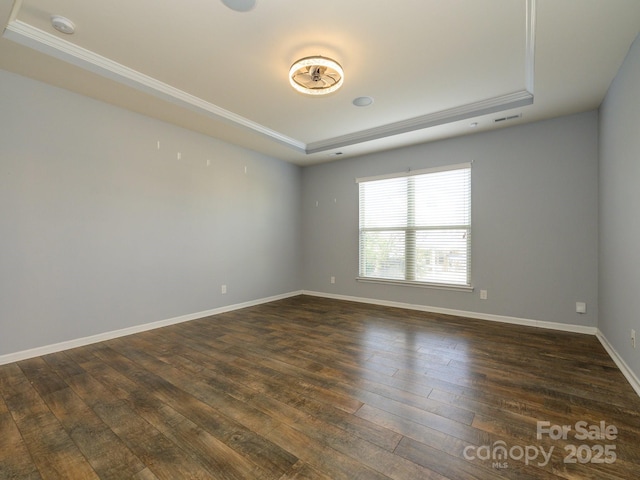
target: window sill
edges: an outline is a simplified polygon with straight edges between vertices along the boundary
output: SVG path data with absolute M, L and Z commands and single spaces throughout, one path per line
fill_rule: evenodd
M 356 277 L 357 282 L 405 286 L 434 289 L 469 292 L 473 292 L 474 287 L 469 285 L 433 284 L 435 283 L 418 282 L 401 280 L 397 280 L 363 277 Z

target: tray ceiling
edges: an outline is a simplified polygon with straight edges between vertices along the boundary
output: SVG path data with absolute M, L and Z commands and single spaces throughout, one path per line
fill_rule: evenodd
M 181 2 L 134 1 L 80 2 L 72 0 L 0 0 L 2 20 L 6 26 L 0 45 L 0 67 L 302 165 L 371 152 L 597 108 L 640 27 L 640 3 L 635 0 L 451 0 L 407 0 L 389 3 L 366 0 L 326 0 L 320 4 L 279 0 L 257 0 L 255 7 L 247 12 L 232 11 L 221 0 L 185 0 Z M 335 93 L 319 97 L 304 96 L 291 88 L 287 76 L 291 63 L 310 54 L 335 58 L 345 70 L 345 85 Z M 73 35 L 62 34 L 51 26 L 51 15 L 63 15 L 77 26 Z M 368 107 L 353 106 L 353 99 L 369 95 L 375 101 Z M 515 117 L 512 121 L 494 122 L 503 117 Z

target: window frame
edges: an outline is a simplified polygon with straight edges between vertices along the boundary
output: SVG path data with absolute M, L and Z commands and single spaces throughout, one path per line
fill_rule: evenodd
M 417 287 L 463 291 L 473 291 L 471 276 L 471 270 L 472 260 L 471 256 L 472 234 L 472 211 L 471 172 L 472 162 L 428 168 L 368 177 L 355 178 L 359 188 L 358 205 L 358 275 L 355 279 L 360 282 L 412 286 Z M 411 211 L 409 197 L 415 192 L 408 186 L 412 185 L 411 178 L 422 175 L 451 171 L 465 169 L 469 170 L 468 189 L 468 223 L 461 225 L 434 225 L 427 227 L 412 228 Z M 415 280 L 415 270 L 410 271 L 406 268 L 407 260 L 415 267 L 417 267 L 415 260 L 417 249 L 415 245 L 415 237 L 417 231 L 452 229 L 467 229 L 466 248 L 466 283 L 450 283 Z M 407 195 L 407 223 L 402 227 L 380 227 L 362 228 L 362 201 L 360 189 L 360 184 L 382 180 L 406 178 L 408 182 Z M 376 231 L 405 231 L 405 260 L 404 279 L 400 279 L 363 276 L 363 256 L 362 251 L 363 243 L 362 236 L 363 232 Z M 414 248 L 410 248 L 413 242 Z

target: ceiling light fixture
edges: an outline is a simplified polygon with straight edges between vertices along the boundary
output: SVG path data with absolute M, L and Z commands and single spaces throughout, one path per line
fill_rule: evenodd
M 342 67 L 335 61 L 329 58 L 320 56 L 313 56 L 300 59 L 292 65 L 289 71 L 289 80 L 294 89 L 302 93 L 310 95 L 325 95 L 336 91 L 342 86 L 344 79 L 344 73 Z

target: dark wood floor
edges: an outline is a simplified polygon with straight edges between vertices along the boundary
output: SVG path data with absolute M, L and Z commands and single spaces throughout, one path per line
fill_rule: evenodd
M 640 400 L 595 337 L 302 296 L 11 364 L 0 367 L 0 478 L 137 479 L 392 479 L 620 479 L 638 478 L 640 459 Z M 575 424 L 582 421 L 589 425 L 613 425 L 619 431 L 614 438 L 577 440 Z M 536 438 L 538 421 L 571 426 L 566 439 Z M 551 453 L 546 466 L 540 449 Z M 507 450 L 504 458 L 496 455 L 502 446 Z

